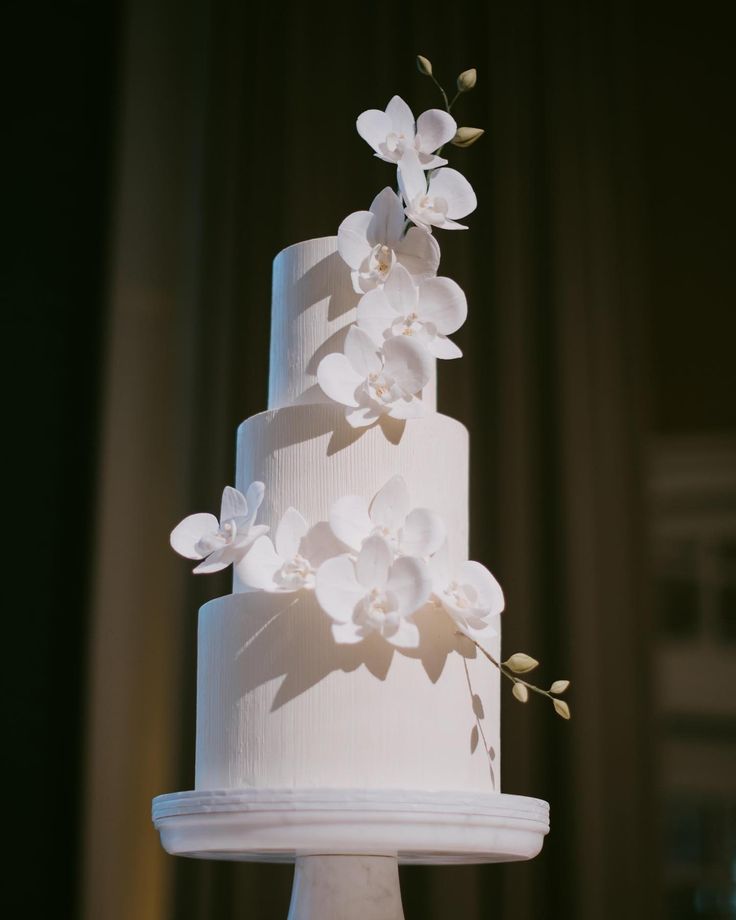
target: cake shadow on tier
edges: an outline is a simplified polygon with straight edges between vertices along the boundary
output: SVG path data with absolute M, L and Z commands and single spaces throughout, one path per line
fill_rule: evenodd
M 356 644 L 335 643 L 331 633 L 330 622 L 311 596 L 258 593 L 229 595 L 211 602 L 205 608 L 217 606 L 216 617 L 237 619 L 244 600 L 248 606 L 248 616 L 238 634 L 239 648 L 231 648 L 240 697 L 277 678 L 284 678 L 273 699 L 271 711 L 275 711 L 318 683 L 334 671 L 353 672 L 363 665 L 377 680 L 386 681 L 393 658 L 403 656 L 420 662 L 430 681 L 435 685 L 440 678 L 449 655 L 455 652 L 465 659 L 477 657 L 475 649 L 463 636 L 457 634 L 456 627 L 443 611 L 428 606 L 414 616 L 420 631 L 419 648 L 399 648 L 387 643 L 377 632 Z M 305 655 L 306 648 L 318 650 L 319 654 Z
M 325 447 L 325 457 L 331 457 L 356 443 L 363 437 L 375 437 L 375 430 L 379 431 L 386 442 L 395 446 L 400 444 L 406 429 L 406 420 L 393 419 L 388 416 L 381 417 L 373 427 L 354 428 L 345 420 L 344 411 L 322 394 L 318 387 L 314 386 L 307 391 L 296 405 L 260 413 L 242 423 L 245 427 L 255 419 L 264 419 L 270 449 L 275 452 L 330 434 L 330 438 Z

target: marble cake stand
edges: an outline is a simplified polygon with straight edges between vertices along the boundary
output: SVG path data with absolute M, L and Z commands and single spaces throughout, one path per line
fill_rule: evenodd
M 398 871 L 399 864 L 461 864 L 527 860 L 538 854 L 549 829 L 547 803 L 538 799 L 506 794 L 415 793 L 410 791 L 304 790 L 245 790 L 185 791 L 160 796 L 153 800 L 153 820 L 165 850 L 171 854 L 205 859 L 296 863 L 289 920 L 403 920 Z

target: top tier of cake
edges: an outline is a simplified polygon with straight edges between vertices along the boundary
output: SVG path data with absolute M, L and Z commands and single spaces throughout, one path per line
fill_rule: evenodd
M 348 327 L 356 321 L 356 309 L 359 297 L 352 288 L 350 270 L 337 252 L 337 236 L 314 239 L 293 245 L 281 251 L 274 260 L 268 409 L 277 409 L 296 404 L 321 403 L 327 401 L 317 383 L 317 368 L 322 358 L 331 353 L 341 351 Z M 421 394 L 428 413 L 436 410 L 436 371 Z

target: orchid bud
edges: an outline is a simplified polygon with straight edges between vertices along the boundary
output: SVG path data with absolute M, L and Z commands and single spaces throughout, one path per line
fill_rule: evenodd
M 477 78 L 477 73 L 475 68 L 471 68 L 461 73 L 457 79 L 457 87 L 459 92 L 466 92 L 470 90 L 475 86 Z
M 465 148 L 470 146 L 478 140 L 484 133 L 484 129 L 468 127 L 460 127 L 450 142 L 457 147 Z
M 570 684 L 570 680 L 557 680 L 553 682 L 550 688 L 550 692 L 556 694 L 560 694 L 566 691 Z
M 513 695 L 519 702 L 525 703 L 528 701 L 529 695 L 527 685 L 515 680 L 512 691 Z
M 558 699 L 554 699 L 553 702 L 554 708 L 557 714 L 568 721 L 571 717 L 570 709 L 568 705 L 565 701 Z
M 432 76 L 432 65 L 430 61 L 425 57 L 421 55 L 417 55 L 416 60 L 417 67 L 420 73 L 427 76 Z
M 508 658 L 504 663 L 510 670 L 516 673 L 525 673 L 530 671 L 537 667 L 539 662 L 524 653 L 515 653 Z

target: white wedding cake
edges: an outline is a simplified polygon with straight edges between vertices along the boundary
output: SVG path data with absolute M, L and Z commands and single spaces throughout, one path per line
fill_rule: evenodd
M 468 146 L 483 132 L 457 126 L 449 111 L 429 110 L 415 119 L 406 102 L 395 96 L 384 111 L 370 110 L 358 117 L 357 130 L 379 157 L 394 166 L 398 189 L 384 187 L 367 210 L 348 215 L 335 236 L 298 243 L 281 251 L 274 261 L 268 410 L 244 421 L 238 431 L 235 487 L 225 487 L 219 519 L 205 512 L 188 516 L 171 532 L 172 547 L 205 574 L 233 565 L 233 593 L 204 604 L 199 613 L 195 790 L 158 797 L 153 812 L 169 851 L 218 858 L 291 858 L 306 853 L 397 853 L 405 860 L 431 861 L 527 858 L 537 852 L 546 829 L 546 803 L 500 794 L 499 682 L 502 675 L 512 680 L 514 697 L 525 703 L 530 689 L 552 699 L 558 714 L 570 717 L 565 703 L 557 698 L 567 681 L 542 691 L 520 677 L 538 663 L 520 652 L 501 662 L 499 616 L 505 604 L 501 588 L 486 567 L 468 558 L 468 433 L 461 423 L 436 411 L 436 362 L 462 356 L 451 336 L 467 318 L 467 298 L 456 282 L 439 274 L 440 250 L 434 231 L 467 229 L 457 222 L 477 207 L 471 185 L 440 156 L 445 143 Z M 472 86 L 474 71 L 460 77 Z

